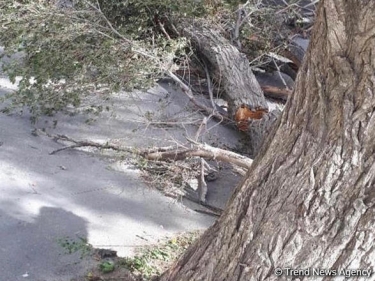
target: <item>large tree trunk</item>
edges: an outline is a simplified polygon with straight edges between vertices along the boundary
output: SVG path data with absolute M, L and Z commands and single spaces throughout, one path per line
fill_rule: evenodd
M 375 0 L 321 0 L 310 47 L 297 79 L 296 89 L 275 129 L 269 136 L 245 178 L 239 185 L 222 216 L 186 253 L 174 266 L 161 277 L 161 281 L 282 280 L 291 279 L 286 273 L 285 268 L 298 269 L 314 268 L 329 269 L 375 269 L 375 249 L 374 245 L 375 229 L 375 75 Z M 275 268 L 284 269 L 282 277 L 275 276 Z M 316 275 L 310 280 L 319 280 Z

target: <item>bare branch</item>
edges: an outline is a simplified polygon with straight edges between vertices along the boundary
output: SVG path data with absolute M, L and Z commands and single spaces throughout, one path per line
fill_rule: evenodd
M 261 86 L 262 91 L 263 91 L 265 96 L 269 98 L 272 98 L 281 99 L 285 101 L 291 96 L 292 92 L 293 91 L 285 87 L 284 89 L 273 86 L 272 86 L 264 85 L 266 86 Z
M 168 40 L 171 40 L 171 38 L 167 32 L 166 31 L 163 24 L 159 21 L 161 20 L 158 20 L 158 23 L 159 27 Z
M 252 162 L 251 159 L 233 152 L 210 146 L 206 144 L 201 144 L 194 141 L 195 140 L 187 139 L 196 145 L 196 148 L 180 149 L 163 152 L 149 153 L 151 154 L 144 155 L 145 158 L 151 160 L 164 160 L 168 159 L 173 160 L 180 160 L 192 157 L 202 157 L 208 159 L 212 159 L 220 161 L 228 162 L 247 169 L 251 166 Z
M 60 140 L 74 143 L 72 145 L 52 151 L 50 154 L 52 155 L 64 150 L 81 147 L 93 147 L 101 149 L 109 149 L 131 153 L 141 156 L 149 160 L 181 160 L 192 157 L 200 157 L 222 161 L 234 164 L 247 169 L 251 166 L 253 160 L 251 159 L 233 152 L 213 147 L 209 145 L 199 143 L 191 139 L 186 139 L 196 147 L 191 148 L 185 148 L 177 149 L 171 146 L 158 148 L 146 149 L 141 150 L 133 147 L 124 146 L 108 142 L 104 143 L 100 143 L 87 140 L 78 141 L 65 135 L 51 135 L 37 129 L 37 133 L 45 135 L 52 138 L 56 141 Z
M 87 5 L 88 5 L 100 14 L 101 16 L 106 22 L 109 27 L 112 31 L 114 33 L 119 37 L 131 45 L 133 45 L 133 42 L 121 34 L 116 30 L 108 19 L 104 14 L 101 9 L 100 6 L 99 2 L 97 0 L 97 7 L 90 3 L 91 2 L 85 1 Z
M 211 108 L 210 108 L 199 102 L 195 99 L 193 94 L 191 88 L 181 81 L 181 79 L 179 78 L 169 70 L 165 71 L 169 77 L 177 83 L 185 94 L 189 97 L 190 101 L 198 107 L 214 117 L 220 120 L 224 119 L 230 121 L 230 119 L 226 116 L 224 116 L 216 111 L 215 109 Z
M 201 123 L 201 124 L 198 129 L 195 136 L 195 140 L 198 141 L 200 135 L 201 135 L 203 128 L 206 128 L 207 126 L 207 122 L 208 118 L 206 117 L 204 117 Z
M 206 62 L 203 60 L 204 67 L 206 75 L 207 82 L 207 86 L 210 99 L 211 101 L 212 107 L 215 111 L 216 106 L 214 101 L 212 85 L 210 76 L 208 68 Z
M 242 19 L 243 10 L 243 6 L 240 4 L 239 3 L 239 7 L 237 11 L 237 18 L 235 26 L 233 33 L 233 43 L 237 43 L 236 44 L 239 49 L 241 49 L 241 43 L 239 37 L 240 32 L 240 28 L 243 22 Z

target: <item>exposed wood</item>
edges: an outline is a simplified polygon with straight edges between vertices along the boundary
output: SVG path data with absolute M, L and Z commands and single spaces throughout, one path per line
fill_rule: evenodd
M 195 148 L 191 148 L 177 149 L 171 151 L 148 153 L 142 154 L 146 159 L 153 160 L 164 160 L 168 159 L 173 160 L 181 160 L 192 157 L 202 157 L 206 159 L 212 159 L 226 162 L 231 163 L 244 168 L 249 169 L 252 163 L 252 160 L 248 158 L 230 151 L 222 150 L 224 149 L 215 148 L 206 144 L 199 144 L 197 143 Z
M 202 56 L 202 58 L 212 73 L 211 77 L 214 78 L 224 91 L 222 98 L 228 102 L 228 117 L 236 121 L 238 128 L 244 131 L 249 127 L 253 139 L 257 140 L 257 144 L 249 143 L 251 151 L 256 151 L 259 147 L 259 140 L 263 139 L 266 132 L 262 130 L 265 126 L 259 126 L 253 129 L 251 120 L 265 119 L 263 123 L 269 123 L 275 121 L 274 114 L 268 117 L 268 105 L 262 90 L 250 67 L 249 62 L 244 54 L 242 54 L 225 38 L 221 35 L 219 31 L 200 20 L 199 21 L 189 22 L 185 21 L 180 24 L 181 34 L 190 39 L 193 45 Z
M 213 74 L 215 80 L 217 80 L 224 90 L 223 98 L 228 101 L 228 109 L 229 115 L 233 118 L 238 108 L 244 105 L 251 109 L 261 109 L 268 110 L 268 108 L 264 95 L 249 65 L 249 62 L 244 54 L 242 54 L 225 38 L 221 35 L 219 31 L 199 20 L 200 21 L 189 22 L 185 21 L 180 23 L 181 34 L 189 38 L 194 46 L 203 56 L 202 58 L 206 60 L 209 67 Z
M 252 110 L 247 107 L 248 106 L 243 105 L 239 108 L 238 108 L 235 114 L 235 119 L 237 126 L 240 131 L 247 131 L 249 124 L 250 121 L 251 123 L 251 120 L 258 120 L 262 119 L 264 115 L 268 113 L 268 110 L 262 109 L 258 109 Z
M 252 159 L 246 157 L 233 152 L 218 148 L 213 147 L 209 145 L 199 143 L 193 140 L 187 139 L 195 146 L 192 148 L 181 148 L 183 149 L 174 148 L 170 149 L 171 147 L 156 149 L 144 149 L 142 150 L 108 142 L 104 143 L 100 143 L 87 140 L 79 141 L 65 135 L 50 135 L 38 130 L 38 133 L 44 134 L 57 140 L 74 143 L 71 145 L 55 150 L 50 153 L 52 155 L 67 149 L 72 149 L 80 147 L 93 147 L 101 149 L 109 149 L 137 154 L 144 157 L 149 160 L 182 160 L 191 157 L 200 157 L 222 161 L 234 164 L 243 168 L 249 169 L 252 163 Z

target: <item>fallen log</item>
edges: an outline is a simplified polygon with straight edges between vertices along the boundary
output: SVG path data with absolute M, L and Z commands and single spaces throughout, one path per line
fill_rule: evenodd
M 241 130 L 246 132 L 252 139 L 256 140 L 256 144 L 250 141 L 251 150 L 256 151 L 259 147 L 259 140 L 263 140 L 265 132 L 261 129 L 269 128 L 275 120 L 275 112 L 268 118 L 269 110 L 267 101 L 259 84 L 252 71 L 247 57 L 243 54 L 224 37 L 218 29 L 200 20 L 190 21 L 182 20 L 176 24 L 180 35 L 187 37 L 203 62 L 208 68 L 212 78 L 219 85 L 223 93 L 221 97 L 228 102 L 228 117 L 236 122 L 237 127 Z M 261 121 L 262 126 L 253 127 L 252 120 L 256 120 Z M 181 154 L 189 154 L 192 152 L 182 151 Z
M 202 56 L 212 74 L 211 77 L 219 83 L 223 90 L 223 99 L 227 100 L 228 104 L 228 110 L 229 116 L 233 119 L 238 109 L 245 106 L 251 110 L 259 109 L 264 111 L 268 110 L 267 102 L 259 85 L 250 67 L 249 62 L 244 54 L 240 53 L 237 48 L 232 45 L 221 33 L 212 26 L 208 25 L 201 20 L 189 22 L 185 20 L 179 24 L 182 35 L 190 39 L 191 43 Z

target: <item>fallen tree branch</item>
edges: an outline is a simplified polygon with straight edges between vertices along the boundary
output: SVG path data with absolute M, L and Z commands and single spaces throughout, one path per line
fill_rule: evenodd
M 192 157 L 201 157 L 206 159 L 210 159 L 217 160 L 234 164 L 241 167 L 248 169 L 252 163 L 252 159 L 246 157 L 233 152 L 210 146 L 206 144 L 201 144 L 194 141 L 190 139 L 187 139 L 191 142 L 196 146 L 195 148 L 179 149 L 170 151 L 150 153 L 143 156 L 150 160 L 164 160 L 168 159 L 173 160 L 181 160 Z
M 181 30 L 181 33 L 191 41 L 193 47 L 196 48 L 200 55 L 203 56 L 209 67 L 211 77 L 216 81 L 221 81 L 223 92 L 223 98 L 228 101 L 228 115 L 232 120 L 237 110 L 240 106 L 245 105 L 252 109 L 259 108 L 268 109 L 268 104 L 252 71 L 249 62 L 244 54 L 240 53 L 238 49 L 232 45 L 230 41 L 225 38 L 221 33 L 219 29 L 212 25 L 208 24 L 203 20 L 194 19 L 194 21 L 182 20 L 179 22 L 177 27 Z
M 196 209 L 193 211 L 200 213 L 208 215 L 215 217 L 219 217 L 222 215 L 217 213 L 216 213 L 203 210 Z
M 179 85 L 182 90 L 188 97 L 191 102 L 195 105 L 202 110 L 203 110 L 210 115 L 221 121 L 225 120 L 230 121 L 232 121 L 227 117 L 229 116 L 219 113 L 215 108 L 211 108 L 198 101 L 194 96 L 191 89 L 178 77 L 175 74 L 168 70 L 166 72 L 169 77 Z
M 280 99 L 284 101 L 285 101 L 291 96 L 292 92 L 293 91 L 287 88 L 281 88 L 273 86 L 261 86 L 261 88 L 263 91 L 265 96 L 271 98 Z
M 187 140 L 193 144 L 193 148 L 177 148 L 165 147 L 140 150 L 133 147 L 122 146 L 120 145 L 107 142 L 105 144 L 86 140 L 80 141 L 75 140 L 65 135 L 50 135 L 38 130 L 40 132 L 56 140 L 68 141 L 73 143 L 73 145 L 67 146 L 53 151 L 49 154 L 52 155 L 64 150 L 82 147 L 94 147 L 100 149 L 111 149 L 117 151 L 132 153 L 143 157 L 149 160 L 182 160 L 193 157 L 201 157 L 207 159 L 212 159 L 221 161 L 231 163 L 246 169 L 250 168 L 253 160 L 249 158 L 227 150 L 216 148 L 206 144 L 202 144 L 190 139 Z
M 73 143 L 72 145 L 57 149 L 51 152 L 50 155 L 53 155 L 64 150 L 77 148 L 80 147 L 94 147 L 100 149 L 109 149 L 117 151 L 121 151 L 131 153 L 142 157 L 148 160 L 158 161 L 163 160 L 185 160 L 186 158 L 199 157 L 201 161 L 200 172 L 198 178 L 198 187 L 199 203 L 203 205 L 206 201 L 207 187 L 205 176 L 206 174 L 206 168 L 210 169 L 209 165 L 205 162 L 204 158 L 217 160 L 227 162 L 245 169 L 249 169 L 252 163 L 252 160 L 248 158 L 230 151 L 212 147 L 206 144 L 202 144 L 192 139 L 187 139 L 191 144 L 192 148 L 187 148 L 181 145 L 184 148 L 164 147 L 148 149 L 143 150 L 111 143 L 108 142 L 104 143 L 100 143 L 86 140 L 78 141 L 65 135 L 51 135 L 41 131 L 40 129 L 36 131 L 53 138 L 56 142 L 60 140 Z M 216 209 L 217 214 L 209 214 L 212 215 L 221 215 Z
M 65 135 L 56 135 L 54 136 L 47 134 L 47 136 L 52 137 L 55 141 L 59 140 L 72 142 L 75 144 L 68 146 L 64 147 L 53 151 L 49 153 L 51 155 L 55 154 L 64 150 L 77 148 L 80 147 L 93 147 L 101 149 L 111 149 L 113 150 L 126 152 L 133 153 L 135 152 L 133 147 L 124 147 L 117 145 L 108 143 L 108 142 L 103 144 L 101 143 L 86 140 L 82 141 L 78 141 L 71 138 Z
M 187 139 L 188 141 L 193 143 L 197 146 L 196 147 L 204 151 L 206 151 L 206 150 L 214 155 L 213 159 L 225 162 L 231 163 L 244 168 L 249 169 L 252 164 L 253 160 L 249 158 L 231 151 L 213 147 L 209 145 L 205 144 L 198 143 L 188 138 Z
M 194 198 L 190 195 L 186 194 L 183 198 L 197 204 L 201 205 L 206 208 L 216 213 L 221 215 L 221 214 L 223 211 L 223 209 L 216 207 L 201 201 L 198 199 Z

